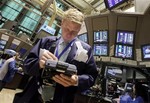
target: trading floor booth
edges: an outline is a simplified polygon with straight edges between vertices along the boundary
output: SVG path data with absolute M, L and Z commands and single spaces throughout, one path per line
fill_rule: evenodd
M 150 84 L 150 51 L 150 38 L 148 38 L 150 33 L 149 24 L 150 26 L 150 19 L 149 21 L 150 15 L 150 6 L 149 6 L 144 13 L 131 13 L 116 11 L 109 11 L 105 13 L 100 13 L 102 14 L 88 16 L 85 20 L 85 22 L 87 29 L 87 33 L 89 40 L 89 44 L 92 46 L 93 50 L 94 57 L 96 61 L 97 65 L 100 69 L 100 73 L 98 77 L 98 83 L 96 83 L 92 89 L 96 86 L 97 87 L 98 86 L 99 93 L 95 95 L 95 90 L 93 90 L 87 93 L 88 96 L 93 96 L 91 97 L 99 98 L 98 101 L 102 99 L 108 99 L 111 101 L 113 97 L 114 91 L 116 94 L 116 96 L 129 85 L 130 87 L 130 83 L 134 83 L 137 81 L 141 83 L 142 85 L 143 92 L 145 95 L 143 97 L 146 103 L 150 102 L 149 98 Z M 118 90 L 117 86 L 121 87 L 121 90 L 117 91 Z M 113 88 L 115 90 L 110 90 Z
M 29 44 L 31 43 L 25 41 L 25 39 L 23 39 L 23 40 L 18 37 L 17 36 L 15 33 L 9 30 L 5 29 L 0 29 L 0 48 L 1 58 L 0 58 L 3 62 L 5 58 L 4 59 L 2 55 L 3 55 L 3 51 L 6 49 L 10 49 L 15 50 L 15 51 L 20 53 L 20 59 L 17 63 L 17 67 L 21 67 L 22 66 L 22 62 L 28 53 L 31 48 L 32 48 L 32 44 Z M 20 83 L 24 77 L 25 74 L 22 72 L 16 72 L 16 73 L 12 81 L 5 86 L 6 88 L 15 89 L 19 87 Z M 24 84 L 25 86 L 25 81 Z M 3 60 L 1 59 L 3 58 Z

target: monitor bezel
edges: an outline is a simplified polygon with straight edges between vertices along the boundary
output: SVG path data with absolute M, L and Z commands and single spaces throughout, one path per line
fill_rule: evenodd
M 133 46 L 135 41 L 135 32 L 134 31 L 124 30 L 116 30 L 115 43 L 116 44 L 122 44 L 120 45 L 124 44 L 122 45 L 128 45 Z M 124 32 L 133 33 L 133 44 L 124 43 L 118 42 L 117 41 L 118 32 Z
M 108 73 L 108 71 L 110 68 L 117 69 L 118 69 L 122 71 L 122 75 L 123 75 L 123 71 L 121 67 L 122 66 L 115 66 L 109 65 L 105 67 L 107 68 L 105 72 L 105 76 L 108 78 L 110 78 L 108 77 L 118 79 L 122 80 L 122 77 L 116 76 L 114 76 Z
M 93 43 L 93 55 L 96 56 L 109 56 L 109 44 L 107 43 Z M 107 48 L 107 54 L 105 55 L 96 55 L 94 51 L 94 45 L 96 44 L 100 44 L 98 45 L 105 44 Z
M 28 50 L 25 48 L 20 48 L 18 52 L 20 53 L 20 56 L 21 58 L 24 57 Z M 24 54 L 22 53 L 21 53 L 21 49 L 27 50 L 26 51 Z
M 94 30 L 93 33 L 93 43 L 109 43 L 109 31 L 107 30 Z M 94 40 L 95 32 L 100 32 L 101 31 L 107 31 L 107 41 L 96 41 Z
M 114 54 L 114 57 L 119 58 L 125 59 L 129 59 L 133 60 L 134 56 L 134 46 L 121 44 L 115 44 Z M 116 53 L 116 49 L 117 45 L 128 46 L 128 47 L 132 47 L 132 57 L 127 57 L 117 56 L 115 55 Z
M 115 5 L 111 7 L 110 8 L 108 0 L 104 0 L 105 5 L 108 10 L 110 10 L 114 9 L 119 6 L 123 4 L 129 0 L 124 0 Z
M 12 43 L 9 48 L 13 50 L 16 50 L 18 46 L 19 45 L 14 44 L 14 43 Z M 14 45 L 15 45 L 15 49 L 14 46 Z
M 144 53 L 143 48 L 146 46 L 150 46 L 150 43 L 146 44 L 141 45 L 141 51 L 142 61 L 150 61 L 150 58 L 144 58 Z
M 114 57 L 118 58 L 127 59 L 133 60 L 134 58 L 134 51 L 135 37 L 135 31 L 126 30 L 122 30 L 118 29 L 116 30 L 115 41 L 114 54 Z M 117 42 L 117 36 L 118 32 L 129 32 L 133 33 L 133 44 L 127 44 L 119 42 Z M 117 56 L 115 55 L 116 53 L 116 49 L 117 45 L 127 46 L 132 47 L 132 57 L 125 57 Z
M 79 37 L 86 34 L 87 40 L 87 42 L 84 41 L 80 39 L 82 41 L 88 44 L 89 44 L 88 32 L 84 32 L 84 33 L 77 35 L 77 36 L 79 40 Z

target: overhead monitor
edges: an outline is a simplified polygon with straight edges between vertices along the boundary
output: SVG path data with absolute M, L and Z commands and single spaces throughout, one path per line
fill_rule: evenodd
M 145 44 L 141 46 L 142 59 L 143 60 L 150 60 L 150 44 Z
M 0 46 L 0 51 L 4 50 L 5 46 L 1 45 Z
M 24 55 L 27 51 L 27 49 L 23 48 L 22 48 L 19 50 L 20 56 L 21 57 L 25 56 Z
M 94 40 L 95 44 L 97 42 L 108 42 L 108 31 L 104 30 L 100 30 L 102 31 L 94 31 Z
M 18 48 L 16 47 L 22 42 L 16 39 L 14 39 L 11 44 L 10 49 L 16 50 L 14 49 Z
M 0 45 L 6 45 L 7 41 L 2 39 L 0 41 Z
M 115 50 L 115 57 L 117 57 L 129 59 L 133 59 L 133 47 L 132 46 L 122 45 L 116 45 Z
M 110 77 L 122 79 L 123 72 L 121 68 L 120 67 L 112 66 L 107 66 L 106 75 L 106 77 Z
M 108 54 L 108 45 L 106 44 L 94 44 L 93 48 L 94 50 L 93 49 L 93 54 L 96 56 L 107 56 Z
M 131 83 L 125 83 L 124 90 L 125 91 L 129 92 L 133 91 L 133 84 Z
M 7 43 L 7 41 L 2 39 L 0 39 L 0 50 L 4 50 L 5 46 Z
M 83 41 L 87 43 L 88 43 L 88 37 L 87 33 L 83 33 L 83 34 L 78 35 L 78 38 Z
M 133 45 L 134 39 L 134 32 L 126 31 L 117 31 L 117 38 L 116 36 L 117 40 L 116 38 L 116 43 L 126 44 L 131 45 Z
M 13 43 L 10 45 L 10 49 L 16 50 L 14 49 L 16 49 L 18 45 L 17 45 Z
M 116 8 L 121 5 L 128 1 L 129 0 L 104 0 L 106 7 L 107 8 L 110 10 Z

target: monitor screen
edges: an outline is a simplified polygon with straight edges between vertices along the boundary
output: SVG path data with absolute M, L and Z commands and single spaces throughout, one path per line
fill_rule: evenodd
M 150 44 L 146 44 L 141 46 L 142 54 L 142 59 L 145 60 L 150 60 Z
M 108 77 L 112 76 L 111 77 L 123 79 L 122 78 L 123 73 L 120 67 L 111 66 L 107 66 L 106 76 Z
M 133 84 L 131 83 L 126 83 L 125 82 L 124 91 L 129 92 L 133 91 Z
M 116 42 L 118 43 L 125 44 L 133 45 L 134 37 L 134 33 L 133 32 L 123 31 L 117 31 L 117 38 Z
M 6 40 L 0 39 L 0 50 L 4 50 L 5 46 L 7 42 Z
M 108 45 L 106 44 L 94 44 L 93 50 L 94 48 L 93 54 L 96 56 L 102 56 L 100 55 L 107 56 L 108 54 Z
M 24 56 L 24 54 L 28 51 L 26 49 L 22 48 L 20 50 L 19 49 L 20 57 Z
M 132 46 L 120 45 L 116 45 L 115 50 L 115 57 L 127 58 L 132 59 L 133 57 L 133 47 Z
M 4 50 L 5 46 L 1 45 L 0 46 L 0 50 Z
M 2 39 L 0 41 L 0 45 L 6 45 L 7 41 Z
M 78 38 L 83 41 L 87 43 L 88 43 L 88 40 L 87 33 L 83 33 L 83 34 L 78 35 Z
M 129 1 L 127 0 L 104 0 L 106 7 L 107 8 L 110 10 L 124 3 L 125 2 Z
M 15 50 L 17 47 L 17 45 L 13 43 L 12 43 L 10 47 L 10 49 L 11 49 Z
M 108 42 L 108 31 L 94 31 L 94 42 Z

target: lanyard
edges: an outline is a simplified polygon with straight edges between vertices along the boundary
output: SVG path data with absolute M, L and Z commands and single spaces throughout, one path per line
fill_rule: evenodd
M 60 59 L 61 56 L 65 53 L 75 40 L 74 38 L 63 50 L 58 56 L 58 45 L 56 49 L 56 54 L 55 54 L 58 59 Z M 59 44 L 59 43 L 58 42 L 58 44 Z

